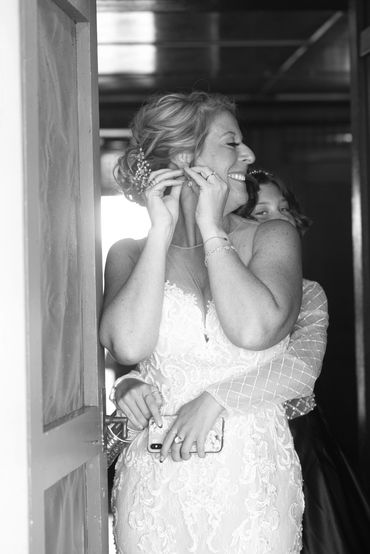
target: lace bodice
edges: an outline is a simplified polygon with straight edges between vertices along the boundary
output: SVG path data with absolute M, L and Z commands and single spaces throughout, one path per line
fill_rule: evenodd
M 164 413 L 175 413 L 179 407 L 202 392 L 213 383 L 244 374 L 258 365 L 267 362 L 285 350 L 288 342 L 288 337 L 271 348 L 261 351 L 253 351 L 237 347 L 227 338 L 220 324 L 213 300 L 208 301 L 204 313 L 195 295 L 189 292 L 185 292 L 178 286 L 167 281 L 165 287 L 162 317 L 158 342 L 153 354 L 139 365 L 141 377 L 147 382 L 155 383 L 161 390 L 164 400 Z

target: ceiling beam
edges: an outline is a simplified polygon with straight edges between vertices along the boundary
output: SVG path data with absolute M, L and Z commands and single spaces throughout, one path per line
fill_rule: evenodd
M 283 102 L 250 102 L 252 101 L 243 102 L 241 98 L 237 98 L 238 114 L 239 118 L 249 124 L 257 125 L 280 126 L 284 123 L 288 123 L 292 125 L 311 124 L 309 125 L 341 124 L 350 126 L 350 108 L 349 101 L 335 102 L 309 102 L 307 98 L 303 110 L 301 104 L 296 102 L 295 100 Z M 142 102 L 142 99 L 138 97 L 133 97 L 130 102 L 121 103 L 110 105 L 102 104 L 100 114 L 100 125 L 102 129 L 107 128 L 111 129 L 124 127 L 128 127 L 131 120 Z
M 111 42 L 99 41 L 99 44 L 112 46 L 121 45 L 131 46 L 148 45 L 152 45 L 164 48 L 177 48 L 181 49 L 202 48 L 207 48 L 215 46 L 222 48 L 249 48 L 282 47 L 294 47 L 302 45 L 305 40 L 291 39 L 269 39 L 241 40 L 211 40 L 195 41 L 191 40 L 187 41 L 170 41 L 160 40 L 135 42 L 122 40 Z
M 266 10 L 281 11 L 292 10 L 292 4 L 291 0 L 253 0 L 97 0 L 97 7 L 98 11 L 120 12 L 138 12 L 142 11 L 171 13 L 176 12 L 189 12 L 193 11 L 204 12 L 250 11 L 262 11 Z M 348 10 L 348 0 L 300 0 L 294 4 L 294 11 Z
M 350 96 L 349 92 L 304 92 L 280 93 L 263 96 L 259 94 L 236 92 L 231 91 L 227 94 L 234 99 L 237 103 L 254 104 L 261 104 L 265 105 L 278 103 L 285 104 L 301 104 L 305 103 L 316 104 L 349 104 Z M 101 95 L 100 102 L 100 107 L 117 106 L 121 104 L 142 103 L 148 98 L 148 93 L 136 91 L 126 92 L 121 92 L 117 91 L 115 92 Z
M 270 76 L 263 86 L 261 91 L 264 93 L 270 91 L 277 81 L 281 80 L 285 75 L 318 41 L 332 29 L 337 22 L 344 17 L 344 13 L 340 11 L 335 13 L 308 38 L 296 51 L 291 54 L 272 76 Z

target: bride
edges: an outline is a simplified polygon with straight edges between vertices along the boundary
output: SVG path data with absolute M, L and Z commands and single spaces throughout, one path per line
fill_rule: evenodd
M 225 97 L 195 92 L 189 94 L 170 94 L 151 100 L 139 110 L 132 124 L 133 143 L 119 160 L 117 179 L 129 199 L 146 204 L 152 224 L 146 240 L 121 240 L 113 246 L 108 256 L 105 275 L 105 298 L 100 331 L 101 342 L 121 364 L 138 364 L 138 369 L 116 382 L 113 391 L 116 404 L 129 417 L 132 442 L 118 459 L 113 494 L 114 529 L 117 552 L 121 554 L 250 553 L 294 554 L 300 552 L 303 503 L 301 472 L 283 406 L 262 402 L 244 413 L 223 410 L 205 391 L 213 383 L 242 375 L 285 351 L 289 335 L 299 312 L 302 287 L 299 236 L 294 227 L 286 221 L 270 221 L 262 224 L 241 218 L 231 212 L 246 202 L 245 174 L 255 155 L 243 142 L 233 104 Z M 160 427 L 171 414 L 177 414 L 158 455 L 148 451 L 148 421 L 151 415 Z M 225 418 L 223 447 L 220 452 L 205 454 L 206 432 L 215 424 L 221 413 Z M 192 417 L 202 402 L 201 418 Z M 195 442 L 198 453 L 189 453 Z

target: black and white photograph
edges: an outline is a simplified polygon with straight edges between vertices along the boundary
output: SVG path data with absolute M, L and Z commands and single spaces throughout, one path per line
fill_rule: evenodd
M 368 554 L 370 542 L 370 0 L 112 0 L 5 0 L 0 7 L 0 155 L 3 178 L 1 211 L 0 332 L 3 363 L 0 551 L 5 554 Z

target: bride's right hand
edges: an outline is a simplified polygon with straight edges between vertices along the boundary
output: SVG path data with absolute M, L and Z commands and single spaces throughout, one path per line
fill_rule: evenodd
M 186 180 L 183 169 L 172 170 L 167 168 L 151 172 L 148 182 L 149 184 L 145 192 L 146 205 L 151 221 L 153 227 L 157 228 L 170 229 L 171 238 L 177 223 L 179 212 L 179 199 L 182 187 Z M 170 193 L 165 195 L 165 191 L 169 186 L 171 189 Z
M 117 388 L 115 394 L 115 402 L 117 406 L 128 418 L 130 423 L 130 427 L 137 430 L 141 430 L 147 426 L 150 418 L 153 417 L 157 426 L 162 427 L 162 417 L 160 411 L 163 402 L 161 394 L 159 390 L 156 386 L 148 384 L 135 378 L 127 378 L 122 381 Z

